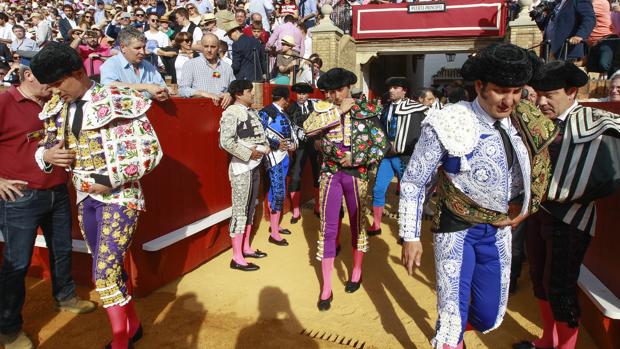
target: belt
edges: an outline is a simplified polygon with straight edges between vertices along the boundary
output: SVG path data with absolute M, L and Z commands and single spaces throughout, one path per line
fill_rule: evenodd
M 49 188 L 33 188 L 23 184 L 16 184 L 14 185 L 18 190 L 23 191 L 57 191 L 58 189 L 62 189 L 67 186 L 64 184 L 57 185 L 53 187 Z

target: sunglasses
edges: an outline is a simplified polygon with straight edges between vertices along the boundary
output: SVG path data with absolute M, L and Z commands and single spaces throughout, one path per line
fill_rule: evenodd
M 185 39 L 181 41 L 183 41 L 183 42 L 187 43 L 191 43 L 194 41 L 191 39 Z
M 154 23 L 158 23 L 161 21 L 157 19 L 151 19 L 150 22 Z
M 143 17 L 146 15 L 144 14 L 136 14 L 137 17 Z
M 91 16 L 84 16 L 85 19 L 90 19 L 94 17 Z

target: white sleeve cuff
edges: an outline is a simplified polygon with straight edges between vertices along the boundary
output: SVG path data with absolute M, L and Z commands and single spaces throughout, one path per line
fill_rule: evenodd
M 48 149 L 42 148 L 44 147 L 39 147 L 35 153 L 35 160 L 41 170 L 46 173 L 51 173 L 53 168 L 52 164 L 45 163 L 44 159 L 43 161 L 43 156 L 44 152 Z

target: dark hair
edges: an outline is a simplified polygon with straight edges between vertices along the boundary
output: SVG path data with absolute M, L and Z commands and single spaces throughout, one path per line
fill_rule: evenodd
M 32 59 L 30 65 L 32 72 L 39 82 L 43 84 L 49 84 L 60 80 L 70 75 L 75 71 L 84 70 L 84 65 L 82 59 L 75 49 L 72 48 L 68 45 L 52 41 L 45 45 Z
M 22 26 L 18 24 L 14 24 L 16 25 L 13 25 L 12 30 L 19 29 L 23 30 L 25 33 L 25 28 Z
M 228 6 L 227 1 L 228 0 L 216 0 L 216 4 L 215 4 L 218 10 L 226 10 Z
M 420 98 L 424 98 L 429 91 L 434 97 L 435 95 L 434 91 L 430 88 L 423 88 L 415 91 L 414 97 L 417 99 Z
M 252 82 L 251 82 L 247 80 L 234 80 L 229 84 L 228 91 L 232 98 L 236 100 L 237 96 L 238 95 L 243 94 L 244 91 L 250 89 L 250 91 L 253 87 Z
M 319 67 L 319 69 L 322 68 L 323 64 L 323 62 L 321 58 L 317 56 L 314 58 L 310 59 L 310 60 L 313 64 L 317 64 Z
M 456 103 L 460 101 L 467 101 L 468 97 L 468 94 L 466 90 L 462 87 L 455 87 L 448 95 L 448 99 L 449 103 Z M 522 89 L 526 92 L 528 90 Z
M 180 32 L 175 35 L 173 44 L 171 45 L 174 47 L 179 48 L 182 42 L 188 39 L 192 40 L 192 36 L 187 32 Z
M 284 18 L 284 22 L 286 23 L 291 22 L 295 22 L 295 17 L 293 15 L 289 14 L 287 14 Z
M 62 10 L 64 11 L 66 9 L 72 9 L 70 10 L 75 11 L 72 5 L 66 4 L 64 6 L 63 4 Z
M 235 10 L 235 14 L 239 13 L 243 13 L 246 17 L 247 16 L 247 12 L 242 8 L 238 8 Z
M 252 30 L 263 30 L 263 26 L 262 22 L 252 22 L 251 26 Z
M 180 15 L 187 19 L 189 19 L 189 13 L 187 9 L 183 8 L 179 8 L 175 11 L 175 15 Z
M 228 43 L 222 40 L 219 40 L 219 51 L 222 53 L 224 53 L 228 51 Z
M 6 22 L 10 19 L 9 18 L 4 12 L 0 12 L 0 20 L 2 20 Z

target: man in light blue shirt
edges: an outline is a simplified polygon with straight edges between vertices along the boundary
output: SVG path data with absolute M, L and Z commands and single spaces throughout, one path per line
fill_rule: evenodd
M 316 25 L 316 18 L 318 14 L 317 11 L 317 4 L 316 0 L 300 0 L 298 5 L 299 11 L 299 18 L 300 18 L 299 22 L 303 24 L 306 29 L 310 29 Z
M 100 68 L 101 74 L 101 83 L 104 85 L 110 85 L 133 88 L 141 92 L 148 97 L 160 101 L 168 99 L 169 95 L 165 82 L 155 66 L 144 59 L 146 40 L 144 33 L 133 27 L 126 27 L 120 32 L 118 37 L 121 53 L 114 56 L 106 61 Z

